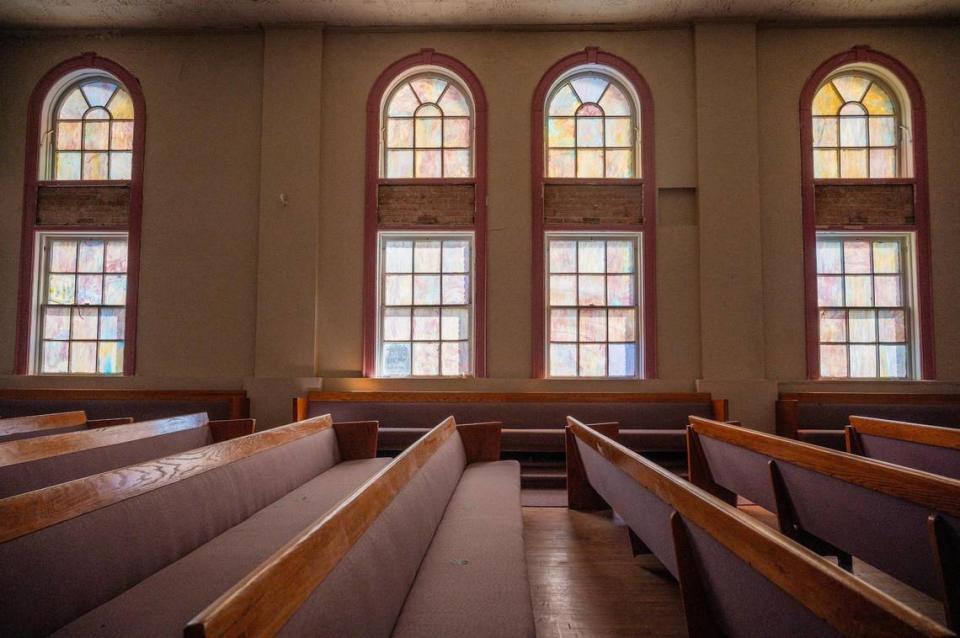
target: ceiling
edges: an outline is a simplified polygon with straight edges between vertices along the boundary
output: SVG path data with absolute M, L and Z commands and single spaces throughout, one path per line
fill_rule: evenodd
M 960 18 L 960 0 L 0 0 L 0 24 L 7 26 L 51 28 L 225 28 L 264 25 L 318 23 L 348 26 L 451 26 L 592 25 L 684 22 L 698 20 L 751 19 L 781 21 L 865 19 L 871 20 Z

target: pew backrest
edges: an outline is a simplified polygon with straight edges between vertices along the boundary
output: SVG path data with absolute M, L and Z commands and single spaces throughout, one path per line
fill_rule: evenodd
M 845 444 L 847 452 L 960 480 L 960 429 L 941 427 L 851 415 L 850 422 L 845 431 Z
M 131 417 L 136 421 L 152 420 L 186 414 L 206 412 L 212 420 L 240 419 L 249 417 L 249 400 L 244 390 L 206 390 L 184 389 L 145 390 L 135 389 L 95 389 L 22 388 L 18 389 L 0 389 L 0 415 L 11 416 L 78 410 L 83 410 L 90 419 Z
M 846 636 L 950 636 L 950 631 L 854 577 L 764 525 L 591 428 L 571 419 L 566 432 L 573 438 L 591 485 L 602 495 L 679 582 L 690 636 L 757 636 L 761 635 Z
M 33 415 L 0 419 L 0 442 L 4 442 L 54 434 L 81 430 L 86 428 L 87 418 L 83 411 L 72 411 L 67 412 Z

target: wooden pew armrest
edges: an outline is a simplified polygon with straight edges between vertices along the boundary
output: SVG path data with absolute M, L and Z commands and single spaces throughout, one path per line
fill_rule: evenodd
M 378 446 L 379 426 L 379 421 L 359 421 L 355 422 L 338 422 L 333 424 L 338 443 L 341 459 L 343 461 L 375 458 Z
M 209 425 L 214 442 L 217 443 L 253 433 L 255 430 L 255 419 L 249 418 L 237 419 L 210 421 Z
M 462 440 L 468 463 L 499 461 L 500 455 L 502 422 L 484 422 L 469 424 L 458 424 L 457 428 Z
M 133 417 L 122 417 L 118 418 L 112 418 L 89 420 L 86 423 L 87 429 L 91 429 L 121 425 L 133 423 L 134 421 Z

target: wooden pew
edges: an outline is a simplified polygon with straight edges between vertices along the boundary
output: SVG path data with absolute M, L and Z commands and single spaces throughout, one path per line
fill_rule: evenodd
M 533 637 L 534 624 L 523 552 L 522 518 L 519 502 L 519 467 L 515 461 L 497 461 L 500 423 L 457 426 L 450 416 L 405 451 L 368 483 L 307 528 L 196 617 L 185 630 L 187 637 L 284 635 L 291 636 L 382 636 Z
M 252 433 L 256 422 L 252 419 L 221 421 L 209 421 L 206 414 L 202 413 L 131 424 L 121 428 L 113 427 L 85 430 L 0 443 L 0 499 L 9 496 L 165 456 L 182 452 Z
M 847 452 L 960 480 L 960 429 L 948 428 L 857 416 L 850 416 L 850 424 L 845 429 L 845 447 Z
M 129 417 L 89 420 L 84 411 L 65 412 L 0 419 L 0 443 L 18 440 L 89 429 L 106 427 L 131 423 L 133 419 Z
M 915 588 L 943 602 L 949 626 L 960 629 L 960 481 L 709 420 L 692 417 L 688 433 L 690 448 L 689 474 L 691 482 L 724 499 L 738 494 L 776 514 L 781 532 L 823 554 L 853 555 Z
M 822 559 L 789 539 L 630 450 L 604 434 L 571 418 L 566 433 L 570 445 L 578 450 L 579 475 L 570 474 L 569 481 L 585 480 L 596 496 L 618 512 L 638 539 L 634 549 L 654 554 L 679 582 L 690 637 L 791 636 L 949 636 L 950 631 Z
M 376 424 L 333 424 L 329 415 L 240 437 L 185 452 L 13 496 L 0 502 L 0 636 L 46 635 L 56 631 L 58 636 L 117 635 L 177 635 L 193 616 L 283 544 L 298 530 L 324 513 L 386 465 L 389 459 L 375 459 Z

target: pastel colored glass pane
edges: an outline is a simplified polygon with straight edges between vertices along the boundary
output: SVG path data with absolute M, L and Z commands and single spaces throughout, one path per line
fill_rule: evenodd
M 577 305 L 577 279 L 575 275 L 551 275 L 550 280 L 550 305 L 555 306 L 573 306 Z
M 120 87 L 108 104 L 107 107 L 114 119 L 134 119 L 134 108 L 131 97 L 127 91 Z
M 57 152 L 56 157 L 55 178 L 59 180 L 77 180 L 81 179 L 81 153 L 77 152 Z
M 820 345 L 820 376 L 830 378 L 847 377 L 847 366 L 846 347 L 841 345 Z
M 603 116 L 603 111 L 598 105 L 594 104 L 585 104 L 577 110 L 577 115 L 582 117 L 589 116 Z
M 414 247 L 414 271 L 418 273 L 439 273 L 441 270 L 441 261 L 442 241 L 430 240 L 428 241 L 416 241 Z
M 101 107 L 107 104 L 117 88 L 115 84 L 104 81 L 86 82 L 81 88 L 89 104 L 95 107 Z
M 549 115 L 554 116 L 559 115 L 563 116 L 570 115 L 574 115 L 581 103 L 577 97 L 569 84 L 564 84 L 554 95 L 549 107 Z
M 579 288 L 578 301 L 580 306 L 601 306 L 605 305 L 604 283 L 604 277 L 601 275 L 579 275 Z
M 874 272 L 879 273 L 898 273 L 900 270 L 900 243 L 896 241 L 875 241 L 873 245 Z
M 840 153 L 841 163 L 840 175 L 844 178 L 863 178 L 868 177 L 867 168 L 867 152 L 865 149 L 859 150 L 852 150 L 842 149 Z
M 430 104 L 424 104 L 417 110 L 416 115 L 417 118 L 441 118 L 443 114 L 441 110 L 436 105 Z
M 454 118 L 444 120 L 443 143 L 444 147 L 453 148 L 465 148 L 470 146 L 470 120 L 465 118 Z
M 887 92 L 875 83 L 873 83 L 862 99 L 862 103 L 871 115 L 894 114 L 894 105 Z
M 415 308 L 413 311 L 413 340 L 440 340 L 440 309 L 436 308 Z
M 572 377 L 577 375 L 577 344 L 555 344 L 550 344 L 550 375 L 561 377 Z
M 571 84 L 582 102 L 599 102 L 600 99 L 609 82 L 605 78 L 594 76 L 582 76 L 572 80 Z
M 126 293 L 127 279 L 126 275 L 106 275 L 104 278 L 103 289 L 103 303 L 106 305 L 124 305 L 126 301 Z
M 466 99 L 462 92 L 455 86 L 450 84 L 444 93 L 438 104 L 446 116 L 469 116 L 469 107 Z
M 576 155 L 574 151 L 560 150 L 550 150 L 548 153 L 548 171 L 547 173 L 549 177 L 576 177 Z
M 603 150 L 580 150 L 577 154 L 577 177 L 586 178 L 596 178 L 603 177 L 604 164 Z
M 896 125 L 895 118 L 891 117 L 872 117 L 869 121 L 869 137 L 871 146 L 894 146 L 896 143 Z
M 632 160 L 633 154 L 632 150 L 612 150 L 608 149 L 605 154 L 606 172 L 606 177 L 611 178 L 629 178 L 633 176 L 632 165 Z
M 603 273 L 605 269 L 605 242 L 601 241 L 580 241 L 578 244 L 578 270 L 582 273 Z
M 565 240 L 551 240 L 549 245 L 550 273 L 574 273 L 577 269 L 577 242 Z
M 873 178 L 892 178 L 897 176 L 896 171 L 896 153 L 895 149 L 870 149 L 870 176 Z
M 437 178 L 442 177 L 441 162 L 441 151 L 437 150 L 423 151 L 418 150 L 416 153 L 416 168 L 415 177 Z
M 469 281 L 466 275 L 455 274 L 453 275 L 442 275 L 442 303 L 446 305 L 463 305 L 469 303 Z
M 413 345 L 413 376 L 436 376 L 440 374 L 439 359 L 439 348 L 440 344 L 437 342 L 426 342 L 428 343 L 415 342 Z
M 401 151 L 396 151 L 392 150 L 387 152 L 386 178 L 408 178 L 413 176 L 413 152 L 405 150 Z
M 596 117 L 578 117 L 576 126 L 577 130 L 577 134 L 576 138 L 578 147 L 601 147 L 604 145 L 603 128 L 603 119 Z
M 867 145 L 867 117 L 840 117 L 840 145 L 846 147 L 861 147 Z
M 123 342 L 100 342 L 98 345 L 98 369 L 101 374 L 117 374 L 122 373 L 123 367 L 123 355 L 124 347 Z
M 381 374 L 388 377 L 401 376 L 409 376 L 411 372 L 411 343 L 384 343 L 382 349 L 381 370 Z
M 571 147 L 575 146 L 575 118 L 559 118 L 553 117 L 548 119 L 548 147 Z
M 843 305 L 842 287 L 842 277 L 838 276 L 818 276 L 818 306 L 837 307 Z
M 867 78 L 857 75 L 845 75 L 834 78 L 832 81 L 835 87 L 845 102 L 858 102 L 863 98 L 866 91 L 871 82 Z
M 865 109 L 860 103 L 847 103 L 842 106 L 839 113 L 842 116 L 857 116 L 862 117 L 868 115 Z
M 590 377 L 599 377 L 606 376 L 606 344 L 579 344 L 579 364 L 578 368 L 579 376 Z
M 846 306 L 858 306 L 860 307 L 873 305 L 873 294 L 870 276 L 848 276 L 844 277 L 845 295 Z
M 905 312 L 902 310 L 878 310 L 878 340 L 882 342 L 902 342 L 906 341 L 906 329 Z
M 71 309 L 67 308 L 48 307 L 44 309 L 43 338 L 55 340 L 65 340 L 70 338 L 70 323 Z
M 413 303 L 417 305 L 436 305 L 440 304 L 441 297 L 440 292 L 440 275 L 414 275 Z
M 876 341 L 876 316 L 874 310 L 849 310 L 849 342 L 871 343 Z
M 109 144 L 109 122 L 85 122 L 83 125 L 83 141 L 85 150 L 104 150 L 108 148 Z
M 607 242 L 606 264 L 607 272 L 612 273 L 633 273 L 635 268 L 634 247 L 634 243 L 630 241 L 623 241 L 615 240 Z
M 838 120 L 834 117 L 813 117 L 813 147 L 834 147 L 838 146 Z
M 846 241 L 844 244 L 844 269 L 846 273 L 869 273 L 871 270 L 871 258 L 870 243 L 865 241 Z
M 842 243 L 838 241 L 817 241 L 817 272 L 821 274 L 838 274 L 842 272 L 842 256 L 843 250 Z
M 607 304 L 610 306 L 630 306 L 635 304 L 633 290 L 633 276 L 629 275 L 612 275 L 607 277 Z
M 606 146 L 615 147 L 624 147 L 631 146 L 632 142 L 632 121 L 628 118 L 613 118 L 607 117 L 605 127 L 605 138 Z
M 74 272 L 76 268 L 77 242 L 73 241 L 65 241 L 51 240 L 48 245 L 48 249 L 50 252 L 50 263 L 49 268 L 50 272 Z
M 879 376 L 885 378 L 902 378 L 907 376 L 907 347 L 904 345 L 880 345 L 879 349 L 880 371 Z
M 126 272 L 127 268 L 127 241 L 109 241 L 106 243 L 105 258 L 105 272 L 120 273 Z
M 395 91 L 388 107 L 388 116 L 411 117 L 420 105 L 419 101 L 408 84 L 404 84 Z
M 447 375 L 454 376 L 466 374 L 469 370 L 468 355 L 469 357 L 469 344 L 465 342 L 446 342 L 441 345 L 441 375 Z
M 104 242 L 99 240 L 84 240 L 79 243 L 79 251 L 77 271 L 89 273 L 96 272 L 102 272 L 104 263 Z
M 636 341 L 636 311 L 633 309 L 620 309 L 612 308 L 608 310 L 608 341 L 615 342 L 632 342 Z
M 111 119 L 110 114 L 105 108 L 91 108 L 84 116 L 84 120 L 91 121 L 98 121 L 103 123 Z
M 51 304 L 73 304 L 75 297 L 75 276 L 71 275 L 60 275 L 54 274 L 48 276 L 48 281 L 47 302 Z
M 403 119 L 389 118 L 387 125 L 387 146 L 390 148 L 413 148 L 413 120 L 409 119 Z
M 102 152 L 98 153 L 83 153 L 83 179 L 100 180 L 108 179 L 108 154 Z
M 429 103 L 435 103 L 440 97 L 447 85 L 445 80 L 438 78 L 421 77 L 411 81 L 410 84 L 415 92 L 422 102 Z
M 814 177 L 820 179 L 837 178 L 839 176 L 837 151 L 833 150 L 813 150 L 814 160 Z
M 467 150 L 443 150 L 443 169 L 444 177 L 467 177 L 471 176 L 470 163 L 470 152 Z
M 71 344 L 70 353 L 70 371 L 73 373 L 96 373 L 97 367 L 97 342 L 75 342 Z
M 418 117 L 415 121 L 415 144 L 417 148 L 438 148 L 442 146 L 442 120 L 439 118 L 422 118 Z
M 842 310 L 819 310 L 819 340 L 823 342 L 846 342 L 846 312 Z
M 875 298 L 875 306 L 900 306 L 902 302 L 900 278 L 897 274 L 892 276 L 878 276 L 874 278 Z
M 86 339 L 93 340 L 97 339 L 99 314 L 97 308 L 74 308 L 72 316 L 72 332 L 71 337 L 74 339 Z
M 388 341 L 406 341 L 411 339 L 411 312 L 409 308 L 402 308 L 388 307 L 384 309 L 383 322 L 383 340 Z
M 608 352 L 608 364 L 609 368 L 608 375 L 612 377 L 632 377 L 636 376 L 637 345 L 632 343 L 612 343 L 607 346 Z
M 445 273 L 459 273 L 468 272 L 470 268 L 470 242 L 466 240 L 445 240 L 442 246 L 442 271 Z
M 58 150 L 77 150 L 81 148 L 81 132 L 82 124 L 78 122 L 59 122 L 57 128 L 57 134 L 56 141 Z
M 410 305 L 412 302 L 412 277 L 408 275 L 387 275 L 385 278 L 385 285 L 384 300 L 386 305 Z
M 132 153 L 128 152 L 112 152 L 110 155 L 110 179 L 130 179 L 132 170 Z
M 78 120 L 82 118 L 84 114 L 89 107 L 79 88 L 77 88 L 70 92 L 70 93 L 62 103 L 59 111 L 58 119 L 74 119 Z
M 413 264 L 413 242 L 408 240 L 389 240 L 385 242 L 384 251 L 384 269 L 386 273 L 407 273 L 412 272 Z
M 441 338 L 444 340 L 464 340 L 468 339 L 470 335 L 469 318 L 469 310 L 461 308 L 443 308 L 441 318 Z
M 833 87 L 831 83 L 827 83 L 819 89 L 813 100 L 812 111 L 814 115 L 836 115 L 844 102 Z
M 850 377 L 857 378 L 877 377 L 877 346 L 873 345 L 852 345 L 850 348 Z
M 99 339 L 125 339 L 125 310 L 118 308 L 101 308 L 100 314 Z
M 103 278 L 99 275 L 78 275 L 77 281 L 76 303 L 79 305 L 99 305 L 103 297 Z
M 601 309 L 597 310 L 589 309 L 582 309 L 579 314 L 579 341 L 586 342 L 602 342 L 606 341 L 606 311 Z
M 41 370 L 44 373 L 68 373 L 69 342 L 45 341 L 43 344 L 42 363 Z
M 132 149 L 133 137 L 133 122 L 111 122 L 111 139 L 110 146 L 112 150 L 128 150 Z
M 559 342 L 574 342 L 578 340 L 578 311 L 575 309 L 552 309 L 550 312 L 550 341 Z
M 619 88 L 615 85 L 610 83 L 599 102 L 599 104 L 607 115 L 630 115 L 632 110 L 630 103 Z

